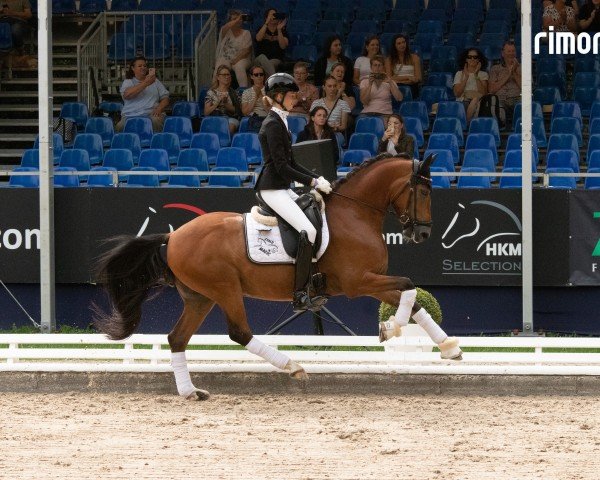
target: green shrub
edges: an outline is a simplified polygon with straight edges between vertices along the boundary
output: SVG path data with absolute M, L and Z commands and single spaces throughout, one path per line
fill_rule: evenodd
M 442 322 L 442 311 L 438 302 L 431 293 L 421 288 L 417 287 L 417 293 L 416 302 L 418 303 L 429 312 L 435 322 L 439 324 Z M 379 307 L 379 321 L 387 321 L 390 317 L 396 313 L 397 308 L 389 304 L 382 302 Z M 414 323 L 411 317 L 410 323 Z

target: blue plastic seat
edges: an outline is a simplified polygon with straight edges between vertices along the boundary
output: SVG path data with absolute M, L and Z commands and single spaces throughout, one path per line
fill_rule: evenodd
M 126 62 L 135 58 L 136 54 L 136 46 L 135 35 L 132 33 L 115 33 L 110 40 L 108 57 L 111 62 Z
M 296 116 L 288 116 L 288 128 L 291 133 L 299 134 L 305 127 L 307 123 L 306 119 L 304 117 Z
M 508 36 L 507 31 L 502 33 L 483 33 L 480 35 L 479 46 L 482 49 L 488 46 L 489 50 L 489 55 L 487 55 L 488 60 L 499 60 L 501 57 L 502 48 Z
M 430 32 L 428 33 L 417 33 L 414 37 L 413 41 L 413 45 L 419 47 L 420 55 L 421 59 L 428 61 L 431 57 L 431 53 L 433 45 L 438 45 L 442 43 L 442 34 Z
M 94 133 L 84 133 L 76 135 L 73 147 L 75 149 L 82 149 L 87 151 L 88 153 L 90 165 L 98 165 L 102 163 L 104 155 L 103 145 L 101 135 Z
M 146 117 L 128 117 L 125 124 L 123 132 L 126 133 L 134 133 L 138 135 L 140 142 L 141 148 L 146 148 L 150 147 L 151 142 L 153 134 L 152 122 L 150 118 Z
M 538 146 L 543 148 L 547 147 L 548 142 L 543 118 L 533 117 L 532 120 L 532 132 Z M 515 132 L 518 132 L 520 134 L 522 126 L 522 122 L 520 118 L 515 125 Z
M 516 130 L 516 125 L 520 120 L 522 116 L 522 103 L 520 102 L 515 105 L 513 116 L 513 131 Z M 542 105 L 538 102 L 532 101 L 531 105 L 532 107 L 532 118 L 543 118 L 543 114 Z
M 200 133 L 213 133 L 218 136 L 219 142 L 221 147 L 226 147 L 230 145 L 231 139 L 229 127 L 229 123 L 226 117 L 216 116 L 210 116 L 204 118 L 201 124 Z
M 490 188 L 491 184 L 490 177 L 488 176 L 458 176 L 457 188 Z M 461 172 L 480 172 L 482 173 L 487 171 L 483 168 L 477 167 L 462 167 Z
M 468 135 L 466 141 L 465 146 L 465 150 L 478 149 L 486 149 L 491 151 L 494 159 L 494 164 L 497 165 L 498 163 L 498 154 L 496 145 L 495 140 L 493 135 L 488 133 L 473 133 Z
M 32 167 L 16 167 L 12 172 L 32 172 L 32 175 L 11 175 L 9 181 L 9 187 L 39 188 L 39 169 Z
M 417 25 L 417 33 L 432 33 L 442 35 L 445 33 L 445 22 L 438 20 L 421 20 Z
M 436 118 L 433 125 L 432 133 L 445 133 L 452 134 L 456 137 L 459 147 L 464 146 L 464 139 L 462 127 L 460 120 L 457 118 Z
M 600 160 L 600 154 L 595 152 L 600 151 L 600 134 L 592 134 L 589 138 L 588 143 L 588 147 L 586 155 L 586 161 L 588 164 L 588 168 L 600 168 L 600 163 L 594 165 L 592 162 L 593 159 L 596 159 Z
M 192 124 L 190 118 L 186 117 L 179 117 L 171 116 L 173 117 L 166 117 L 163 129 L 163 133 L 173 133 L 177 135 L 180 147 L 181 148 L 187 148 L 190 146 L 193 133 Z
M 522 176 L 501 176 L 499 186 L 501 188 L 522 188 Z M 504 167 L 502 171 L 504 173 L 522 173 L 521 167 Z
M 578 103 L 573 101 L 564 101 L 558 103 L 553 106 L 551 121 L 554 121 L 554 119 L 562 117 L 571 117 L 577 119 L 581 128 L 583 125 L 583 121 L 581 109 Z
M 455 17 L 452 21 L 450 25 L 449 34 L 467 34 L 474 35 L 478 33 L 479 27 L 478 21 L 476 19 L 464 18 L 457 18 Z M 457 52 L 463 51 L 457 48 Z M 456 46 L 453 42 L 452 46 Z M 453 37 L 454 39 L 459 37 Z
M 446 149 L 451 151 L 453 160 L 455 165 L 459 163 L 460 159 L 458 140 L 454 134 L 442 133 L 432 133 L 429 137 L 427 146 L 427 150 L 433 150 Z
M 438 107 L 435 119 L 436 118 L 458 118 L 460 121 L 462 129 L 466 130 L 467 127 L 466 114 L 463 102 L 449 101 L 443 101 L 438 103 Z
M 597 118 L 591 118 L 590 121 L 588 134 L 589 133 L 591 137 L 591 135 L 595 135 L 600 134 L 600 117 L 595 117 Z
M 574 89 L 580 87 L 591 87 L 600 88 L 600 73 L 596 72 L 577 72 L 574 77 L 574 81 L 573 85 Z
M 437 71 L 435 72 L 431 72 L 427 75 L 425 86 L 431 86 L 442 87 L 446 88 L 446 92 L 448 99 L 454 100 L 455 96 L 453 90 L 453 81 L 454 75 L 447 71 L 441 72 Z M 454 58 L 443 59 L 445 63 L 454 61 Z
M 463 165 L 462 169 L 473 167 L 482 168 L 489 172 L 495 172 L 495 165 L 492 153 L 489 149 L 472 149 L 470 150 L 466 150 L 464 154 Z
M 522 149 L 514 149 L 512 150 L 508 150 L 505 154 L 503 166 L 503 169 L 510 168 L 515 168 L 522 169 Z M 531 172 L 536 174 L 537 168 L 535 158 L 531 158 Z M 540 179 L 538 177 L 534 177 L 532 182 L 536 182 Z
M 482 30 L 482 34 L 496 34 L 503 35 L 506 39 L 509 34 L 509 28 L 505 20 L 501 19 L 500 20 L 490 19 L 486 18 L 483 25 Z
M 231 167 L 236 169 L 241 172 L 248 172 L 249 168 L 244 148 L 236 147 L 225 147 L 220 149 L 217 155 L 216 167 Z M 240 176 L 240 181 L 243 182 L 250 180 L 247 175 Z
M 53 133 L 52 137 L 53 159 L 53 164 L 57 166 L 61 156 L 64 149 L 64 144 L 63 139 L 61 135 L 57 133 Z M 39 149 L 39 135 L 36 135 L 33 146 L 33 149 Z
M 99 134 L 102 139 L 102 143 L 104 147 L 110 147 L 112 139 L 114 135 L 114 127 L 113 123 L 111 119 L 107 117 L 92 117 L 87 120 L 85 127 L 85 133 L 92 133 Z
M 420 100 L 426 102 L 428 112 L 430 112 L 433 104 L 448 100 L 447 90 L 446 87 L 436 86 L 425 86 L 421 89 L 420 96 Z
M 376 156 L 378 149 L 378 139 L 376 135 L 371 133 L 355 133 L 351 135 L 348 147 L 348 150 L 365 150 L 369 151 L 372 156 Z
M 551 134 L 556 134 L 567 133 L 572 134 L 576 137 L 577 141 L 579 147 L 581 147 L 583 142 L 583 138 L 581 129 L 581 125 L 578 119 L 573 117 L 559 117 L 553 119 L 551 125 Z
M 185 101 L 178 101 L 173 105 L 173 109 L 172 113 L 173 117 L 199 118 L 201 115 L 199 104 L 197 102 Z
M 577 154 L 572 150 L 565 150 L 557 149 L 548 152 L 546 160 L 547 168 L 568 168 L 575 173 L 579 173 L 579 160 Z
M 470 32 L 463 33 L 459 32 L 454 33 L 449 33 L 447 40 L 446 45 L 450 45 L 455 46 L 459 53 L 475 43 L 475 34 Z
M 555 86 L 536 88 L 533 93 L 533 100 L 539 103 L 544 106 L 547 105 L 554 105 L 562 100 L 559 88 Z
M 2 22 L 0 25 L 0 52 L 5 53 L 10 52 L 13 48 L 12 36 L 11 25 L 8 23 Z
M 416 142 L 416 146 L 420 148 L 424 145 L 424 135 L 423 130 L 420 119 L 416 117 L 404 117 L 404 125 L 407 133 L 415 136 Z
M 137 164 L 139 160 L 139 156 L 141 153 L 141 149 L 140 140 L 138 135 L 134 133 L 116 133 L 113 138 L 110 150 L 117 149 L 126 149 L 130 151 L 132 155 L 133 164 Z
M 201 186 L 201 181 L 199 175 L 170 175 L 167 187 L 188 187 L 197 188 Z M 184 172 L 197 172 L 197 169 L 193 167 L 176 167 L 171 171 Z
M 318 53 L 316 45 L 295 45 L 292 50 L 292 57 L 298 61 L 305 61 L 311 65 L 315 62 L 318 57 Z
M 469 127 L 469 135 L 476 133 L 487 133 L 492 134 L 496 143 L 496 147 L 500 147 L 500 133 L 499 129 L 498 122 L 496 118 L 490 117 L 478 117 L 471 120 Z
M 259 165 L 263 162 L 261 145 L 258 138 L 258 134 L 254 133 L 239 133 L 234 135 L 232 142 L 232 147 L 236 147 L 244 149 L 248 165 Z
M 76 123 L 78 130 L 81 131 L 85 129 L 88 120 L 89 114 L 88 109 L 86 104 L 81 102 L 66 102 L 61 105 L 60 117 L 62 118 L 69 119 Z
M 139 162 L 139 167 L 150 167 L 161 172 L 165 172 L 170 170 L 170 165 L 167 151 L 163 149 L 154 149 L 150 148 L 142 151 L 140 155 Z M 165 182 L 168 178 L 166 174 L 160 174 L 159 179 Z M 128 181 L 131 181 L 131 177 Z
M 424 152 L 423 158 L 426 158 L 430 155 L 436 155 L 432 163 L 433 167 L 441 168 L 447 172 L 455 172 L 455 168 L 454 159 L 451 150 L 445 149 L 429 149 Z M 451 181 L 455 181 L 455 177 L 447 177 Z
M 193 135 L 191 144 L 190 148 L 197 148 L 202 149 L 206 152 L 207 158 L 210 166 L 216 164 L 216 160 L 219 149 L 221 149 L 218 135 L 214 133 L 199 133 Z
M 428 109 L 427 104 L 423 101 L 403 101 L 400 106 L 400 114 L 404 117 L 415 117 L 420 119 L 422 130 L 425 131 L 429 129 L 429 120 Z M 380 137 L 383 135 L 383 131 L 377 136 Z
M 209 172 L 209 164 L 205 150 L 197 148 L 189 148 L 191 149 L 181 150 L 177 164 L 178 167 L 192 167 L 201 172 Z M 200 181 L 208 181 L 208 176 L 206 175 L 200 175 Z
M 376 21 L 369 19 L 363 19 L 359 18 L 353 22 L 351 26 L 350 33 L 375 34 L 378 30 L 378 26 Z
M 550 175 L 549 180 L 548 186 L 551 188 L 562 189 L 576 189 L 576 177 L 556 176 Z M 571 169 L 567 168 L 547 168 L 546 171 L 547 174 L 560 173 L 573 173 Z
M 590 190 L 600 190 L 600 177 L 586 177 L 585 180 L 584 184 L 584 188 Z M 600 168 L 589 168 L 587 172 L 590 173 L 596 173 L 596 174 L 600 173 Z
M 359 165 L 373 156 L 368 150 L 347 150 L 343 155 L 341 165 L 345 167 Z
M 572 134 L 552 134 L 548 141 L 547 152 L 549 153 L 554 150 L 571 150 L 575 152 L 577 156 L 579 164 L 579 148 L 578 143 L 576 137 Z
M 74 149 L 67 149 L 62 153 L 61 158 L 59 165 L 61 167 L 68 167 L 73 168 L 77 171 L 85 171 L 89 172 L 91 167 L 88 152 L 82 149 L 72 148 Z M 78 182 L 87 180 L 87 176 L 83 176 L 78 178 Z
M 132 152 L 130 150 L 123 148 L 112 148 L 106 152 L 104 156 L 103 165 L 105 167 L 114 169 L 118 171 L 128 171 L 132 169 L 134 165 Z M 119 181 L 126 182 L 128 179 L 127 175 L 119 175 Z
M 208 185 L 210 187 L 241 187 L 242 183 L 239 176 L 235 175 L 210 175 Z M 237 172 L 238 170 L 233 167 L 214 167 L 211 172 Z
M 380 139 L 383 135 L 385 130 L 384 125 L 383 119 L 380 117 L 360 117 L 357 121 L 355 127 L 355 133 L 370 133 L 375 134 Z
M 115 187 L 118 182 L 119 181 L 115 182 L 114 177 L 112 172 L 116 172 L 116 169 L 112 167 L 99 166 L 91 168 L 91 172 L 106 172 L 105 174 L 89 175 L 87 183 L 87 187 Z
M 180 148 L 179 141 L 179 137 L 174 133 L 155 133 L 152 138 L 150 148 L 153 149 L 162 149 L 166 151 L 168 155 L 169 163 L 172 164 L 176 164 L 179 156 Z
M 600 100 L 600 88 L 594 87 L 576 87 L 574 90 L 573 97 L 574 101 L 578 102 L 580 106 L 583 115 L 590 115 L 591 110 L 593 103 Z
M 20 166 L 23 167 L 31 167 L 39 170 L 39 149 L 28 149 L 23 152 L 21 159 Z
M 431 184 L 433 188 L 450 188 L 450 177 L 444 176 L 432 175 L 435 173 L 447 173 L 444 168 L 435 166 L 430 166 L 430 170 L 432 174 L 431 177 Z
M 574 62 L 574 70 L 575 74 L 582 72 L 600 72 L 600 63 L 598 59 L 594 56 L 590 55 L 587 55 L 576 58 Z
M 155 173 L 147 173 L 149 174 L 130 175 L 128 180 L 125 186 L 128 187 L 140 188 L 141 187 L 159 187 L 159 176 Z M 156 172 L 156 168 L 150 167 L 137 166 L 132 169 L 133 172 Z
M 79 187 L 80 181 L 77 171 L 74 167 L 63 166 L 59 166 L 54 169 L 54 188 L 58 187 L 69 188 Z M 62 172 L 68 174 L 59 174 Z
M 434 3 L 432 6 L 431 1 L 426 8 L 422 13 L 419 20 L 435 20 L 445 22 L 449 19 L 451 7 L 438 8 Z M 451 2 L 444 2 L 449 4 Z
M 551 73 L 543 73 L 539 74 L 537 78 L 536 83 L 537 88 L 554 87 L 558 88 L 559 91 L 562 98 L 566 97 L 566 77 L 558 72 L 553 72 Z

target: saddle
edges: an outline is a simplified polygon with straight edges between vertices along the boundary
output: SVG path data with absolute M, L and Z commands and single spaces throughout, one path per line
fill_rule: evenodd
M 290 257 L 295 258 L 297 256 L 300 233 L 296 230 L 265 203 L 258 191 L 256 195 L 259 205 L 257 210 L 259 215 L 266 217 L 273 217 L 277 219 L 279 226 L 283 245 L 286 252 Z M 313 256 L 316 256 L 322 241 L 322 236 L 323 220 L 319 204 L 312 194 L 306 193 L 301 195 L 296 199 L 296 203 L 316 229 L 317 234 L 313 248 Z

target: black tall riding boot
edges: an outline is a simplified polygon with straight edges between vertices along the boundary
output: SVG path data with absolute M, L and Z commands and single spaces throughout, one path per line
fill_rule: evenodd
M 306 231 L 303 230 L 300 234 L 298 249 L 296 259 L 295 284 L 293 298 L 293 309 L 296 311 L 317 310 L 326 302 L 327 298 L 319 293 L 325 289 L 324 274 L 316 274 L 319 278 L 319 285 L 313 286 L 311 281 L 312 277 L 312 268 L 313 246 L 309 241 Z

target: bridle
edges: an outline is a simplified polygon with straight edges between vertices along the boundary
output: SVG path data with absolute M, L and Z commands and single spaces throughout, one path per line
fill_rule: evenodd
M 417 219 L 417 192 L 416 185 L 420 184 L 427 185 L 431 189 L 431 179 L 423 176 L 418 173 L 419 160 L 413 160 L 412 173 L 410 179 L 394 196 L 390 201 L 387 207 L 384 209 L 379 208 L 364 201 L 335 191 L 330 193 L 347 199 L 384 214 L 391 213 L 395 213 L 404 228 L 411 226 L 419 226 L 432 227 L 433 221 L 425 222 Z M 406 188 L 410 188 L 410 194 L 412 201 L 407 206 L 404 212 L 399 215 L 395 207 L 395 201 L 402 195 Z M 409 210 L 412 203 L 413 216 L 411 216 Z M 388 208 L 391 204 L 392 209 Z

